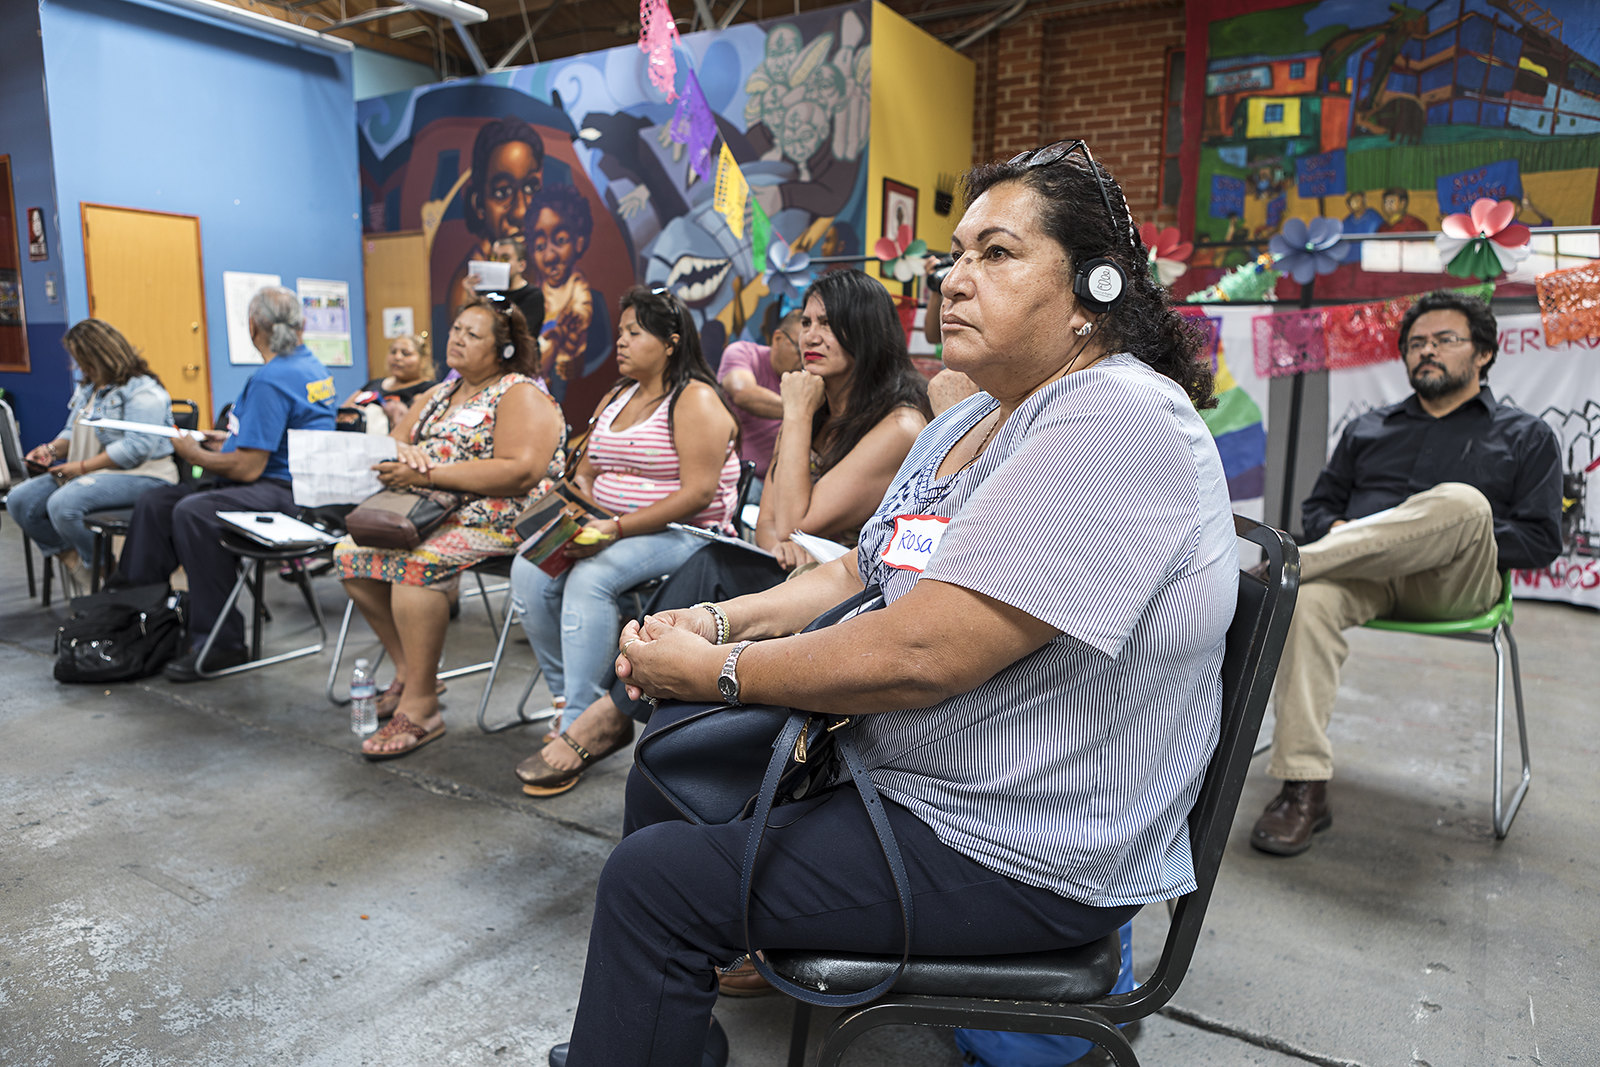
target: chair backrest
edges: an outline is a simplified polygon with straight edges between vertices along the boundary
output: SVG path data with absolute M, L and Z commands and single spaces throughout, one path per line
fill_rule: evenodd
M 756 471 L 756 464 L 749 460 L 742 460 L 740 466 L 735 500 L 732 512 L 732 521 L 737 529 L 743 530 L 742 516 L 750 494 Z
M 175 428 L 186 430 L 195 430 L 199 428 L 199 413 L 197 405 L 193 400 L 174 398 L 170 401 Z
M 1172 998 L 1188 969 L 1214 886 L 1283 647 L 1299 586 L 1299 553 L 1293 542 L 1282 532 L 1236 514 L 1236 533 L 1264 549 L 1268 565 L 1264 579 L 1241 571 L 1236 613 L 1228 632 L 1222 672 L 1223 702 L 1219 739 L 1189 820 L 1197 889 L 1177 901 L 1163 954 L 1150 978 L 1132 992 L 1109 996 L 1098 1002 L 1108 1019 L 1118 1022 L 1151 1014 Z
M 4 490 L 13 484 L 19 483 L 27 478 L 27 472 L 18 424 L 10 404 L 0 401 L 0 490 Z

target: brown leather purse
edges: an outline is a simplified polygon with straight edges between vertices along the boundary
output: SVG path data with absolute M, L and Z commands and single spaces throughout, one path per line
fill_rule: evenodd
M 346 516 L 345 527 L 357 546 L 412 551 L 462 505 L 462 495 L 438 489 L 385 489 L 363 501 Z

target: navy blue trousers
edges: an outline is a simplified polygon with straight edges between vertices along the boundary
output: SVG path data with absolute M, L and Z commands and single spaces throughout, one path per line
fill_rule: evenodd
M 683 821 L 636 769 L 629 775 L 625 835 L 600 876 L 586 968 L 572 1035 L 568 1067 L 699 1067 L 717 989 L 716 970 L 746 952 L 739 886 L 748 822 L 699 827 Z M 895 889 L 859 797 L 849 785 L 776 809 L 756 867 L 750 936 L 762 948 L 829 948 L 897 955 L 901 950 L 901 920 Z M 1138 911 L 1138 906 L 1095 908 L 1004 877 L 941 843 L 930 828 L 904 807 L 885 801 L 914 895 L 913 954 L 962 955 L 1040 951 L 1089 943 L 1117 929 Z
M 219 511 L 279 511 L 297 513 L 289 482 L 261 479 L 253 483 L 225 483 L 214 488 L 200 489 L 183 484 L 153 489 L 141 495 L 135 506 L 116 581 L 126 585 L 166 583 L 179 564 L 185 568 L 189 588 L 189 626 L 193 647 L 198 648 L 210 632 L 237 577 L 236 557 L 221 546 Z M 245 645 L 243 619 L 237 609 L 230 611 L 216 642 L 218 649 Z

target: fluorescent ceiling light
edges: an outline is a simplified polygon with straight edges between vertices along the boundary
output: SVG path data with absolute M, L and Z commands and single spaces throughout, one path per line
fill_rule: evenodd
M 460 0 L 405 0 L 406 4 L 412 8 L 447 19 L 462 25 L 471 25 L 485 22 L 489 18 L 486 10 Z
M 355 45 L 349 40 L 317 32 L 299 25 L 223 3 L 218 0 L 161 0 L 167 6 L 185 9 L 272 35 L 282 39 L 331 53 L 351 53 Z

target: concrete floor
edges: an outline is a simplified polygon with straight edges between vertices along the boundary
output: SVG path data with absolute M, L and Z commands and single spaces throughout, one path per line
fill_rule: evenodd
M 581 971 L 594 880 L 619 831 L 626 757 L 606 761 L 570 794 L 539 803 L 522 797 L 510 769 L 537 741 L 532 728 L 486 737 L 472 725 L 482 675 L 455 680 L 446 699 L 451 734 L 415 757 L 372 765 L 359 758 L 344 716 L 322 698 L 328 654 L 209 683 L 175 687 L 160 679 L 105 688 L 57 685 L 50 678 L 52 628 L 63 610 L 27 600 L 14 524 L 0 532 L 0 862 L 0 1065 L 381 1064 L 543 1064 L 548 1046 L 566 1038 Z M 1334 728 L 1341 763 L 1333 794 L 1337 822 L 1304 857 L 1281 861 L 1251 852 L 1244 836 L 1275 787 L 1254 770 L 1193 967 L 1165 1017 L 1149 1021 L 1135 1045 L 1147 1065 L 1395 1065 L 1582 1064 L 1600 1062 L 1600 926 L 1593 714 L 1600 685 L 1600 616 L 1566 606 L 1526 603 L 1517 608 L 1535 765 L 1534 788 L 1508 840 L 1495 843 L 1489 828 L 1491 652 L 1467 643 L 1357 631 Z M 782 999 L 721 1002 L 736 1067 L 784 1063 L 790 1009 Z M 886 1029 L 856 1043 L 849 1064 L 954 1067 L 962 1060 L 946 1031 Z M 273 580 L 270 645 L 302 644 L 306 614 L 289 587 Z M 481 658 L 490 641 L 484 614 L 471 603 L 450 636 L 450 661 Z M 1154 906 L 1136 920 L 1137 971 L 1146 973 L 1164 935 L 1165 910 Z M 510 651 L 518 670 L 495 697 L 508 710 L 525 677 L 526 645 Z M 330 613 L 344 606 L 336 581 L 317 583 Z

